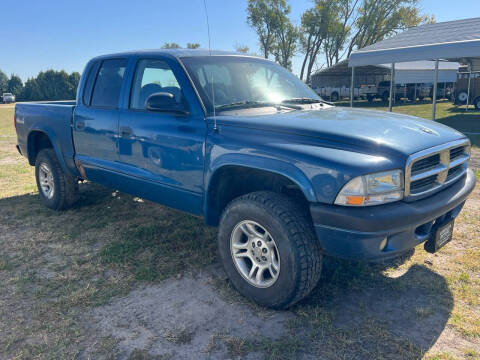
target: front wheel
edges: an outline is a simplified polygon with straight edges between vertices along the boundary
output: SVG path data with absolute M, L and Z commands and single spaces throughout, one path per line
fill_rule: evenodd
M 35 166 L 35 172 L 38 191 L 43 204 L 47 207 L 54 210 L 61 210 L 70 207 L 77 200 L 78 192 L 78 179 L 71 175 L 64 173 L 57 158 L 55 151 L 51 147 L 40 151 L 36 159 Z
M 322 260 L 322 253 L 311 223 L 301 209 L 287 196 L 271 192 L 255 192 L 240 197 L 232 201 L 223 212 L 219 228 L 218 243 L 220 258 L 227 274 L 235 288 L 245 296 L 262 305 L 277 309 L 287 308 L 307 296 L 317 283 L 320 276 Z

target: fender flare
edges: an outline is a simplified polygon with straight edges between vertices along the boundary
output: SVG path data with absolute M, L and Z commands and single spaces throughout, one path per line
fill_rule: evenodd
M 31 143 L 31 137 L 33 133 L 38 133 L 38 132 L 42 133 L 46 135 L 52 145 L 55 152 L 58 160 L 64 172 L 68 172 L 62 153 L 58 144 L 57 139 L 54 133 L 51 129 L 39 126 L 37 126 L 30 129 L 29 130 L 27 138 L 27 156 L 30 162 L 33 166 L 31 159 L 31 150 L 32 152 Z
M 204 196 L 207 197 L 211 190 L 211 181 L 219 170 L 227 166 L 237 166 L 266 171 L 286 177 L 299 187 L 307 200 L 311 202 L 315 202 L 317 201 L 315 192 L 311 182 L 303 172 L 298 168 L 290 163 L 280 160 L 263 156 L 252 155 L 248 154 L 237 154 L 233 153 L 219 156 L 210 164 L 205 177 L 205 183 L 207 191 Z M 207 202 L 205 200 L 205 208 Z

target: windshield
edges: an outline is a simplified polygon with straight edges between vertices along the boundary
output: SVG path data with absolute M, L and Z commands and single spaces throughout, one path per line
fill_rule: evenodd
M 197 89 L 208 112 L 213 112 L 213 98 L 216 110 L 222 110 L 240 105 L 244 107 L 252 107 L 260 105 L 268 105 L 292 102 L 318 102 L 322 101 L 320 97 L 294 75 L 282 67 L 275 63 L 258 58 L 237 56 L 207 56 L 203 57 L 191 57 L 181 58 Z

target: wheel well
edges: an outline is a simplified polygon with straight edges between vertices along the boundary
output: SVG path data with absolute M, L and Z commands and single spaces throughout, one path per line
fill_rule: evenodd
M 210 182 L 206 199 L 207 205 L 205 220 L 207 224 L 215 226 L 218 225 L 221 214 L 229 202 L 238 197 L 245 194 L 257 191 L 272 191 L 278 193 L 282 193 L 292 198 L 308 212 L 308 201 L 298 185 L 288 178 L 282 175 L 267 171 L 240 166 L 225 166 L 215 172 Z
M 31 166 L 35 165 L 36 158 L 38 154 L 42 149 L 49 148 L 54 148 L 48 136 L 44 132 L 38 131 L 34 131 L 29 134 L 28 139 L 28 159 Z

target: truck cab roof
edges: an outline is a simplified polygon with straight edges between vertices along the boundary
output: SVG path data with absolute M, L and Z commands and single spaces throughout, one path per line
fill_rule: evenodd
M 96 60 L 100 59 L 109 58 L 129 57 L 136 56 L 162 56 L 175 58 L 190 57 L 217 56 L 236 56 L 253 57 L 253 56 L 235 52 L 214 50 L 202 49 L 187 49 L 179 48 L 177 49 L 153 49 L 135 50 L 123 52 L 107 54 L 95 57 L 91 60 Z

